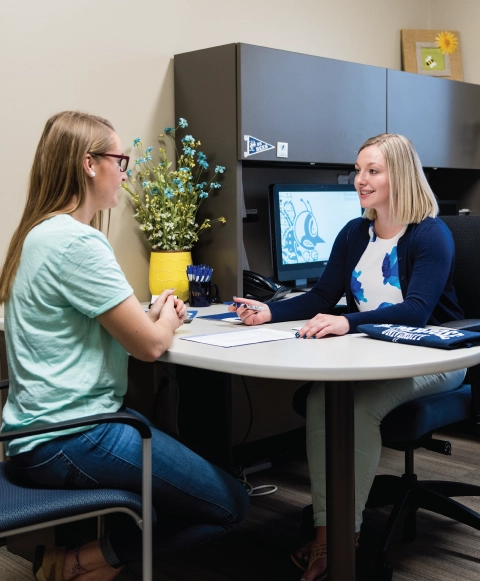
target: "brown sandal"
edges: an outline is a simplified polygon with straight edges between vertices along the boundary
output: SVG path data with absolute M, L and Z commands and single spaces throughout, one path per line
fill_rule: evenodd
M 35 555 L 32 568 L 33 568 L 33 575 L 37 581 L 63 581 L 63 571 L 65 562 L 66 548 L 52 546 L 46 547 L 42 545 L 38 545 L 35 551 Z
M 294 564 L 302 570 L 305 571 L 310 567 L 312 563 L 320 558 L 326 558 L 326 544 L 319 544 L 311 541 L 312 545 L 307 567 L 306 561 L 299 558 L 296 553 L 291 553 L 291 558 Z M 360 532 L 355 532 L 355 549 L 358 549 L 359 543 Z M 326 570 L 325 572 L 317 581 L 321 581 L 326 578 Z
M 311 568 L 314 562 L 321 559 L 325 560 L 325 568 L 323 573 L 318 577 L 316 577 L 316 581 L 324 581 L 327 577 L 327 568 L 326 564 L 327 556 L 327 547 L 326 543 L 318 543 L 314 542 L 312 545 L 312 549 L 310 555 L 307 572 Z
M 294 552 L 290 554 L 291 559 L 295 565 L 303 571 L 305 571 L 306 570 L 308 565 L 308 561 L 297 556 L 296 552 Z M 314 543 L 311 541 L 304 546 Z

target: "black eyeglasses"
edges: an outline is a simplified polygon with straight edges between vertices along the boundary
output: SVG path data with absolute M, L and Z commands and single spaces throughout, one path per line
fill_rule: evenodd
M 111 157 L 116 158 L 120 160 L 119 163 L 119 168 L 121 172 L 125 172 L 128 166 L 129 162 L 129 156 L 113 154 L 103 153 L 92 153 L 90 154 L 96 156 Z

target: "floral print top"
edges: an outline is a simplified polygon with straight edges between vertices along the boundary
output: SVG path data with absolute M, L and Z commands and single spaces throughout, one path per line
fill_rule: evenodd
M 376 235 L 372 221 L 369 228 L 370 240 L 368 245 L 352 273 L 350 287 L 359 311 L 368 311 L 386 307 L 403 302 L 403 296 L 401 290 L 398 269 L 397 244 L 407 229 L 406 225 L 395 237 L 388 239 L 381 239 Z

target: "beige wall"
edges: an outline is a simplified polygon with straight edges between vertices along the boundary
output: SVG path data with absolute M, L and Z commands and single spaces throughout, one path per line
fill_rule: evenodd
M 464 80 L 473 83 L 480 84 L 480 44 L 478 41 L 478 35 L 480 28 L 480 2 L 477 0 L 456 0 L 453 2 L 450 0 L 431 0 L 431 24 L 429 28 L 433 29 L 448 30 L 458 30 L 460 36 L 464 74 Z
M 66 109 L 79 109 L 107 117 L 115 126 L 128 153 L 132 140 L 138 136 L 155 145 L 155 136 L 174 120 L 173 54 L 234 42 L 242 42 L 391 68 L 400 69 L 400 28 L 448 28 L 461 30 L 466 81 L 480 83 L 477 38 L 480 4 L 475 0 L 362 0 L 241 0 L 184 0 L 180 2 L 161 0 L 41 0 L 23 0 L 19 3 L 0 0 L 0 111 L 2 178 L 0 224 L 0 256 L 4 255 L 9 240 L 21 214 L 31 159 L 44 123 L 51 114 Z M 141 301 L 148 298 L 147 272 L 148 252 L 138 231 L 127 201 L 124 197 L 113 214 L 110 238 L 118 259 Z

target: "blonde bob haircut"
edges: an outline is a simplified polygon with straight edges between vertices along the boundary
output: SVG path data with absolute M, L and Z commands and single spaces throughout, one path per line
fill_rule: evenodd
M 390 214 L 399 224 L 419 223 L 427 217 L 436 217 L 439 211 L 436 198 L 427 181 L 417 153 L 411 141 L 402 135 L 384 133 L 369 139 L 360 147 L 359 152 L 368 147 L 375 145 L 381 150 L 385 158 L 388 172 L 390 189 Z M 370 208 L 364 212 L 363 217 L 373 221 L 376 217 L 376 209 Z
M 9 245 L 0 277 L 0 305 L 8 300 L 19 263 L 24 242 L 27 235 L 35 226 L 47 219 L 60 214 L 68 214 L 74 211 L 84 203 L 86 194 L 87 176 L 83 164 L 87 152 L 92 155 L 106 153 L 114 144 L 114 129 L 110 122 L 100 117 L 80 112 L 64 111 L 51 117 L 46 124 L 38 144 L 30 174 L 26 203 L 22 217 Z M 97 213 L 90 224 L 97 228 L 102 228 L 102 213 Z

